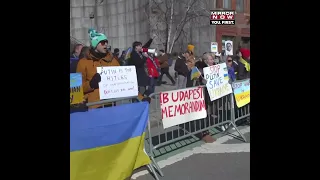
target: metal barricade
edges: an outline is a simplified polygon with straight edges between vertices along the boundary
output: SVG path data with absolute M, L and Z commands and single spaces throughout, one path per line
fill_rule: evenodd
M 182 124 L 168 128 L 164 129 L 162 124 L 160 102 L 160 93 L 153 93 L 148 97 L 152 98 L 150 106 L 150 110 L 146 140 L 149 146 L 147 151 L 152 160 L 153 164 L 161 176 L 163 176 L 163 173 L 154 158 L 156 155 L 155 151 L 160 148 L 168 145 L 172 145 L 186 138 L 191 137 L 198 140 L 196 135 L 204 131 L 227 124 L 232 125 L 242 138 L 245 142 L 246 140 L 242 133 L 238 129 L 234 123 L 234 99 L 233 94 L 230 94 L 221 98 L 211 102 L 205 86 L 203 86 L 205 102 L 206 102 L 207 118 L 192 121 Z
M 98 105 L 104 105 L 101 107 L 106 108 L 111 107 L 123 104 L 128 104 L 132 103 L 139 102 L 137 99 L 137 96 L 133 96 L 133 97 L 120 98 L 114 99 L 103 100 L 96 102 L 88 103 L 86 104 L 88 107 Z M 158 176 L 152 164 L 153 164 L 154 159 L 150 155 L 149 153 L 146 153 L 149 157 L 151 159 L 152 163 L 147 165 L 147 167 L 153 174 L 156 180 L 159 180 Z M 146 133 L 148 133 L 147 129 L 146 128 Z M 146 147 L 146 142 L 145 145 Z M 147 138 L 147 135 L 146 136 Z
M 250 103 L 242 107 L 238 108 L 236 104 L 237 103 L 233 103 L 235 104 L 234 112 L 235 112 L 234 122 L 236 122 L 245 118 L 249 118 L 250 116 Z

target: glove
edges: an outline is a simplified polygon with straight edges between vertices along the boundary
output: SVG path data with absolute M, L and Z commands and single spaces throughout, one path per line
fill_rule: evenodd
M 145 101 L 149 103 L 150 105 L 151 99 L 150 97 L 146 97 L 144 98 L 140 101 Z
M 100 74 L 96 73 L 92 78 L 89 83 L 90 87 L 93 89 L 99 89 L 99 84 L 97 84 L 101 81 L 101 77 Z

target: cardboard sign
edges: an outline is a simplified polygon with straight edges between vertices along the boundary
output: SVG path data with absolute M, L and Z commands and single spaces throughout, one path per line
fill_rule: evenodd
M 218 43 L 216 42 L 211 42 L 211 52 L 213 53 L 217 53 L 218 51 Z
M 99 86 L 100 100 L 125 97 L 138 96 L 138 87 L 136 71 L 135 66 L 108 66 L 106 67 L 97 67 L 97 71 L 101 76 L 101 81 L 99 84 Z
M 229 81 L 229 79 L 227 67 L 225 63 L 222 63 L 220 64 L 204 68 L 203 70 L 204 72 L 204 78 L 205 78 L 207 82 L 206 86 L 210 97 L 210 100 L 213 101 L 231 93 L 232 93 L 232 89 L 231 86 L 228 81 Z
M 233 41 L 228 40 L 226 41 L 225 42 L 225 54 L 226 56 L 231 55 L 233 55 Z
M 75 104 L 82 103 L 84 99 L 83 99 L 84 97 L 82 85 L 82 77 L 81 73 L 70 73 L 70 104 Z
M 232 85 L 234 93 L 236 104 L 239 108 L 244 106 L 250 103 L 250 79 L 245 79 L 247 80 L 237 81 L 232 84 Z
M 203 118 L 206 118 L 207 114 L 203 91 L 203 87 L 194 87 L 190 88 L 178 90 L 162 92 L 160 94 L 160 104 L 162 117 L 163 127 L 166 128 L 170 127 L 191 121 Z

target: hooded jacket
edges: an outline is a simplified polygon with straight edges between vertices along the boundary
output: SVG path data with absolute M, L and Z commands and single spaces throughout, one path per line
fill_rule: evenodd
M 84 93 L 88 98 L 88 102 L 95 102 L 100 101 L 99 90 L 100 89 L 94 89 L 94 90 L 90 87 L 89 83 L 92 78 L 97 72 L 97 67 L 106 66 L 120 66 L 118 62 L 113 56 L 110 52 L 107 52 L 106 56 L 102 57 L 99 58 L 97 54 L 91 49 L 88 54 L 86 58 L 80 59 L 77 66 L 77 71 L 78 73 L 82 73 L 82 79 L 83 83 L 82 84 Z M 93 106 L 88 107 L 90 108 L 96 108 L 101 106 L 103 105 L 97 105 Z

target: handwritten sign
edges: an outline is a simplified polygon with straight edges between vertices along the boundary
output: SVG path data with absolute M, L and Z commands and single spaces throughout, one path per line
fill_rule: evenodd
M 83 101 L 83 97 L 84 97 L 83 93 L 82 82 L 82 77 L 81 73 L 70 73 L 70 104 L 75 104 L 82 103 Z
M 100 101 L 101 100 L 105 99 L 118 98 L 123 97 L 138 96 L 138 88 L 136 71 L 135 66 L 108 66 L 106 67 L 97 67 L 97 71 L 101 76 L 101 81 L 99 84 Z
M 210 100 L 213 101 L 231 93 L 232 93 L 232 89 L 230 84 L 228 82 L 229 80 L 227 67 L 225 63 L 222 63 L 220 64 L 204 68 L 203 70 L 204 72 L 204 77 L 207 81 L 206 87 L 210 97 Z
M 250 103 L 250 79 L 245 79 L 247 80 L 237 81 L 232 84 L 232 85 L 236 102 L 237 107 L 239 107 L 239 108 L 245 105 Z
M 206 107 L 203 92 L 203 87 L 195 87 L 193 88 L 189 88 L 180 90 L 168 91 L 160 93 L 160 104 L 162 117 L 163 127 L 166 128 L 191 121 L 197 119 L 206 118 L 207 114 L 206 111 Z
M 218 52 L 218 43 L 216 42 L 211 42 L 211 52 L 216 53 Z

